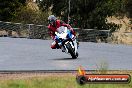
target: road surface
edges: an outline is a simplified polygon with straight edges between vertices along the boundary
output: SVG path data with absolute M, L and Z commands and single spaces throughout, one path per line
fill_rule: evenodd
M 51 40 L 44 40 L 34 39 L 16 38 L 0 37 L 0 71 L 5 70 L 77 70 L 80 65 L 84 67 L 85 70 L 96 70 L 104 68 L 110 70 L 132 70 L 132 46 L 128 45 L 121 45 L 104 43 L 100 43 L 84 42 L 80 42 L 80 46 L 78 51 L 79 53 L 79 57 L 76 59 L 71 59 L 71 56 L 61 52 L 61 50 L 53 50 L 50 48 Z

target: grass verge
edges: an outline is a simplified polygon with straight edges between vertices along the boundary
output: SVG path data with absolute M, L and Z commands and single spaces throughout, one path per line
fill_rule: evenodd
M 0 77 L 1 75 L 0 80 L 0 88 L 132 88 L 132 82 L 128 84 L 89 84 L 81 85 L 77 84 L 76 79 L 76 74 L 62 73 L 63 74 L 58 73 L 60 74 L 55 73 L 57 74 L 43 74 L 39 75 L 41 74 L 36 74 L 31 76 L 31 74 L 27 74 L 25 75 L 27 76 L 23 76 L 26 74 L 23 74 L 16 76 L 17 74 L 14 76 L 14 74 L 8 75 L 8 76 L 3 75 L 3 78 L 1 74 Z M 130 75 L 132 76 L 132 70 Z M 116 73 L 115 71 L 114 73 Z

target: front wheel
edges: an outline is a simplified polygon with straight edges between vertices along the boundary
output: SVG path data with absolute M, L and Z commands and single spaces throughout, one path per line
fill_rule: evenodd
M 77 51 L 76 53 L 76 57 L 80 56 L 79 55 Z
M 78 57 L 78 53 L 75 54 L 75 49 L 73 48 L 72 47 L 70 43 L 67 43 L 66 46 L 68 50 L 68 51 L 74 60 L 75 59 Z

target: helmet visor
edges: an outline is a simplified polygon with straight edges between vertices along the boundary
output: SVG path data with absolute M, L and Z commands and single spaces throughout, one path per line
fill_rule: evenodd
M 49 20 L 49 24 L 53 25 L 54 21 L 55 20 Z

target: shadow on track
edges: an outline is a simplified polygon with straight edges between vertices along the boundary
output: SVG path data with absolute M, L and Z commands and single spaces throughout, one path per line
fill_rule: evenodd
M 55 59 L 51 59 L 54 60 L 75 60 L 77 59 L 69 58 L 59 58 Z

